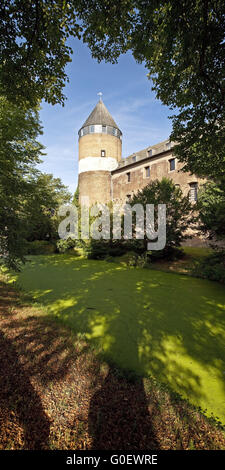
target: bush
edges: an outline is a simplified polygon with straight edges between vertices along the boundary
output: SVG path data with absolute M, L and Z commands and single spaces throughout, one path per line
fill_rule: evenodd
M 166 244 L 163 250 L 152 250 L 149 256 L 153 259 L 157 259 L 161 258 L 172 259 L 178 255 L 178 247 L 180 246 L 182 241 L 189 237 L 187 235 L 187 230 L 190 226 L 193 220 L 193 210 L 191 205 L 187 196 L 183 196 L 181 189 L 175 186 L 174 182 L 170 179 L 163 177 L 161 181 L 157 180 L 152 181 L 146 186 L 135 194 L 130 202 L 131 206 L 138 204 L 140 204 L 145 207 L 148 204 L 154 204 L 155 212 L 155 230 L 158 230 L 158 204 L 166 204 Z M 145 240 L 140 240 L 132 239 L 136 246 L 134 250 L 140 254 L 146 252 L 148 240 L 145 233 Z
M 151 251 L 147 252 L 149 261 L 152 262 L 157 261 L 161 259 L 165 259 L 169 261 L 177 260 L 183 258 L 185 254 L 182 248 L 180 247 L 166 246 L 163 250 Z
M 68 251 L 69 250 L 73 249 L 76 245 L 76 240 L 69 238 L 67 240 L 61 239 L 56 242 L 56 246 L 57 252 L 62 253 L 64 253 Z
M 104 259 L 107 257 L 114 257 L 123 255 L 126 251 L 126 247 L 122 244 L 120 240 L 96 240 L 92 239 L 88 242 L 87 242 L 84 248 L 84 251 L 89 259 Z
M 27 243 L 26 248 L 26 252 L 29 256 L 30 255 L 51 254 L 55 252 L 55 246 L 47 241 L 40 240 L 34 240 L 36 241 L 28 242 Z
M 98 240 L 92 239 L 87 242 L 85 249 L 88 258 L 97 259 L 104 259 L 109 256 L 121 256 L 126 253 L 135 253 L 135 260 L 130 255 L 130 261 L 131 265 L 146 265 L 148 259 L 144 257 L 146 253 L 151 260 L 162 258 L 173 259 L 182 256 L 182 252 L 178 248 L 183 240 L 188 238 L 187 231 L 193 218 L 192 215 L 193 210 L 188 198 L 183 196 L 181 189 L 176 187 L 172 180 L 164 178 L 160 181 L 156 180 L 151 182 L 135 195 L 130 202 L 131 207 L 137 204 L 142 206 L 144 210 L 147 204 L 154 204 L 155 212 L 155 229 L 157 233 L 158 226 L 158 204 L 166 204 L 166 244 L 164 250 L 153 250 L 147 253 L 148 241 L 145 226 L 144 238 L 140 239 L 136 238 L 136 220 L 135 211 L 133 211 L 131 223 L 132 227 L 131 239 L 126 239 L 124 232 L 125 215 L 121 216 L 121 232 L 122 238 L 118 240 L 113 238 L 112 222 L 113 218 L 112 211 L 110 215 L 111 223 L 110 229 L 111 231 L 111 238 L 107 240 L 102 239 Z
M 210 239 L 215 238 L 219 240 L 225 239 L 225 179 L 217 183 L 210 181 L 203 185 L 198 194 L 198 201 L 197 206 L 199 213 L 200 223 L 200 228 L 204 233 L 208 235 Z
M 138 253 L 131 251 L 129 252 L 128 252 L 121 257 L 120 261 L 127 266 L 142 267 L 147 267 L 149 264 L 149 258 L 148 253 L 143 253 L 145 254 L 139 255 Z
M 225 284 L 225 250 L 219 250 L 214 253 L 206 257 L 202 260 L 196 263 L 192 271 L 192 275 L 202 278 L 220 282 Z

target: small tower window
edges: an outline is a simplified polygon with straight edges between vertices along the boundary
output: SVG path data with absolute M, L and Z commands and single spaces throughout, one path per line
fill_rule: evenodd
M 106 133 L 106 125 L 102 125 L 102 132 L 105 133 Z
M 171 143 L 169 142 L 166 143 L 166 148 L 167 150 L 171 149 Z
M 145 167 L 145 176 L 146 178 L 150 177 L 150 166 L 146 166 L 148 167 Z
M 94 133 L 94 125 L 91 125 L 89 129 L 90 133 Z
M 130 172 L 128 172 L 127 175 L 127 182 L 130 182 Z
M 112 132 L 115 137 L 117 134 L 117 129 L 116 128 L 112 128 Z
M 169 165 L 170 171 L 174 171 L 175 169 L 175 158 L 169 160 Z
M 136 156 L 132 156 L 132 162 L 136 162 Z
M 101 157 L 105 157 L 106 155 L 106 154 L 105 150 L 101 150 Z
M 152 149 L 151 149 L 149 150 L 148 151 L 148 157 L 152 156 Z

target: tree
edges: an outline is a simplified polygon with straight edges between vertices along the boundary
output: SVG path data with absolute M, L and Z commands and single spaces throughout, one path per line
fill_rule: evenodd
M 158 219 L 158 204 L 166 204 L 166 244 L 164 249 L 153 252 L 153 256 L 170 256 L 174 248 L 179 247 L 184 239 L 187 238 L 187 229 L 190 228 L 190 224 L 192 220 L 192 207 L 187 196 L 183 196 L 181 189 L 175 186 L 174 182 L 170 179 L 163 177 L 161 181 L 157 180 L 152 181 L 146 186 L 135 194 L 130 202 L 131 206 L 136 204 L 140 204 L 144 207 L 148 204 L 154 204 L 155 212 L 155 230 L 157 231 L 158 227 L 157 223 Z M 146 233 L 145 234 L 145 240 L 133 240 L 133 247 L 135 251 L 135 244 L 137 247 L 137 251 L 145 252 L 147 244 Z
M 163 257 L 171 257 L 182 253 L 175 248 L 180 246 L 183 240 L 187 238 L 187 231 L 192 221 L 192 207 L 187 196 L 183 196 L 181 189 L 175 186 L 172 180 L 164 178 L 160 181 L 156 180 L 152 181 L 146 186 L 135 194 L 129 202 L 132 209 L 136 204 L 139 205 L 144 209 L 143 214 L 146 213 L 146 204 L 154 204 L 155 214 L 154 220 L 156 233 L 158 229 L 158 204 L 166 204 L 166 244 L 164 249 L 160 250 L 152 250 L 151 255 L 152 258 Z M 141 224 L 137 222 L 135 211 L 133 211 L 132 220 L 132 233 L 130 239 L 125 238 L 125 215 L 121 216 L 122 237 L 119 239 L 113 238 L 112 224 L 113 218 L 111 212 L 110 216 L 111 222 L 110 238 L 106 240 L 102 239 L 96 240 L 91 238 L 89 243 L 87 243 L 86 250 L 90 258 L 104 258 L 107 256 L 119 256 L 127 252 L 133 252 L 139 255 L 145 254 L 147 250 L 148 239 L 146 231 L 146 217 L 145 219 L 144 238 L 137 238 L 135 233 L 140 231 Z
M 224 239 L 225 237 L 225 181 L 217 183 L 213 182 L 207 182 L 200 190 L 198 194 L 198 205 L 199 215 L 201 223 L 201 229 L 211 238 Z
M 52 1 L 42 0 L 2 0 L 0 10 L 2 20 L 1 29 L 1 55 L 0 80 L 2 92 L 9 100 L 32 106 L 43 99 L 51 103 L 63 103 L 64 99 L 62 89 L 66 81 L 65 66 L 70 60 L 71 50 L 66 41 L 70 35 L 80 38 L 88 44 L 93 56 L 99 60 L 116 62 L 120 54 L 131 50 L 136 61 L 145 63 L 157 97 L 164 104 L 175 110 L 171 139 L 177 143 L 175 150 L 177 156 L 184 164 L 184 169 L 202 176 L 219 177 L 225 173 L 225 132 L 224 128 L 225 108 L 225 20 L 223 0 L 150 0 L 116 0 L 112 3 L 108 0 L 56 0 Z
M 0 15 L 1 19 L 0 32 L 0 41 L 1 59 L 0 74 L 1 94 L 7 97 L 11 102 L 31 108 L 37 105 L 43 99 L 52 104 L 64 102 L 63 88 L 67 79 L 65 68 L 66 64 L 71 61 L 72 50 L 66 42 L 70 34 L 80 38 L 80 27 L 75 18 L 71 3 L 63 0 L 2 0 L 0 4 Z
M 77 207 L 79 207 L 79 187 L 78 185 L 74 194 L 72 203 Z
M 223 0 L 175 0 L 163 1 L 159 0 L 145 1 L 146 0 L 117 2 L 97 1 L 83 2 L 83 9 L 81 13 L 84 30 L 84 39 L 91 49 L 93 56 L 100 60 L 105 59 L 112 62 L 116 61 L 121 52 L 131 50 L 135 59 L 139 62 L 145 63 L 157 97 L 164 104 L 177 111 L 173 118 L 173 130 L 170 138 L 177 143 L 174 150 L 180 161 L 184 162 L 184 170 L 203 176 L 219 177 L 225 174 L 225 58 L 225 25 L 224 4 Z
M 17 269 L 21 261 L 25 261 L 26 245 L 26 240 L 54 238 L 57 229 L 58 219 L 56 213 L 58 206 L 70 200 L 71 196 L 59 178 L 55 178 L 51 175 L 43 174 L 35 167 L 40 161 L 44 148 L 37 140 L 38 135 L 43 132 L 39 120 L 38 109 L 26 110 L 7 101 L 5 97 L 0 97 L 0 121 L 1 125 L 0 142 L 0 255 L 7 265 Z
M 24 262 L 25 244 L 25 229 L 22 217 L 21 219 L 22 206 L 24 198 L 28 198 L 31 192 L 30 176 L 35 170 L 35 166 L 40 160 L 40 156 L 43 155 L 43 147 L 37 140 L 38 134 L 42 133 L 42 129 L 39 120 L 37 109 L 29 110 L 25 110 L 21 107 L 19 108 L 15 105 L 7 101 L 6 97 L 0 97 L 0 124 L 1 129 L 0 138 L 0 254 L 8 265 L 17 268 L 19 260 Z
M 57 214 L 58 208 L 62 205 L 70 202 L 71 195 L 63 184 L 60 178 L 54 178 L 52 174 L 47 174 L 36 171 L 34 175 L 31 175 L 30 182 L 30 188 L 31 190 L 29 194 L 22 204 L 22 209 L 21 218 L 23 218 L 26 240 L 30 241 L 39 240 L 44 240 L 55 241 L 58 237 L 58 232 L 59 218 Z

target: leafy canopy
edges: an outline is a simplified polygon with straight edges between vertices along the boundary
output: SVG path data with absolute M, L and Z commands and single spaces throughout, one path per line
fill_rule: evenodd
M 77 37 L 87 43 L 94 57 L 99 61 L 103 60 L 115 62 L 121 54 L 130 50 L 137 61 L 145 64 L 157 97 L 164 104 L 175 110 L 171 139 L 177 143 L 175 150 L 178 157 L 184 164 L 185 169 L 201 176 L 210 176 L 214 178 L 225 174 L 225 133 L 224 128 L 225 106 L 225 21 L 224 0 L 150 0 L 85 0 L 34 0 L 1 0 L 0 13 L 2 20 L 0 27 L 0 42 L 1 56 L 0 75 L 1 91 L 10 101 L 34 107 L 42 98 L 52 104 L 64 102 L 63 88 L 67 79 L 64 66 L 71 60 L 72 49 L 68 45 L 69 36 Z
M 163 177 L 161 181 L 157 180 L 152 181 L 146 186 L 135 194 L 130 202 L 131 206 L 138 204 L 145 206 L 148 204 L 154 204 L 155 212 L 155 229 L 157 232 L 158 224 L 158 204 L 166 204 L 166 245 L 163 251 L 165 257 L 169 251 L 170 252 L 172 248 L 180 246 L 182 241 L 188 236 L 186 232 L 190 225 L 192 218 L 192 205 L 190 204 L 188 196 L 183 196 L 181 189 L 175 185 L 171 179 Z M 161 253 L 154 252 L 157 257 Z M 146 250 L 146 239 L 144 245 Z M 138 244 L 140 241 L 134 241 Z
M 50 210 L 69 200 L 70 196 L 67 190 L 59 179 L 55 179 L 50 175 L 41 174 L 36 167 L 42 157 L 44 148 L 36 138 L 43 132 L 39 120 L 38 109 L 28 110 L 11 103 L 4 97 L 0 97 L 0 126 L 1 130 L 0 137 L 0 257 L 11 267 L 17 269 L 21 261 L 25 261 L 26 245 L 26 239 L 45 239 L 47 234 L 51 237 L 56 231 L 54 218 L 50 219 Z
M 99 60 L 116 61 L 121 53 L 131 50 L 135 59 L 139 62 L 145 63 L 157 97 L 164 104 L 175 110 L 171 140 L 176 142 L 175 152 L 187 171 L 203 176 L 210 176 L 214 178 L 225 174 L 225 133 L 224 129 L 225 111 L 225 25 L 224 0 L 172 0 L 166 1 L 158 0 L 120 1 L 110 2 L 97 0 L 83 3 L 83 8 L 81 15 L 85 31 L 83 37 L 91 49 L 93 56 Z
M 1 61 L 0 72 L 1 94 L 5 95 L 9 100 L 15 103 L 33 107 L 42 99 L 52 104 L 65 102 L 62 90 L 68 80 L 65 71 L 66 64 L 71 61 L 72 50 L 66 42 L 70 34 L 80 38 L 80 27 L 76 20 L 73 7 L 71 9 L 71 3 L 63 0 L 2 0 L 0 4 L 0 15 L 1 19 L 0 30 L 0 41 Z
M 37 137 L 42 131 L 38 116 L 38 110 L 25 110 L 21 107 L 7 101 L 6 97 L 0 97 L 0 127 L 1 131 L 0 136 L 0 253 L 9 265 L 16 268 L 18 259 L 24 261 L 24 224 L 21 215 L 23 211 L 23 199 L 30 197 L 31 189 L 29 179 L 31 174 L 35 172 L 35 166 L 40 160 L 40 158 L 43 153 L 43 146 L 37 141 Z

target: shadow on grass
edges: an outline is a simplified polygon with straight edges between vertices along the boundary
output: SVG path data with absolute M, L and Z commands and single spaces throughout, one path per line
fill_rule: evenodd
M 4 411 L 15 414 L 24 432 L 24 447 L 27 449 L 47 449 L 50 426 L 49 420 L 44 410 L 39 396 L 31 384 L 29 374 L 24 369 L 19 360 L 17 351 L 11 342 L 0 332 L 0 406 Z M 5 423 L 1 418 L 2 429 L 0 431 L 1 441 L 7 440 L 7 419 Z
M 122 450 L 141 450 L 152 449 L 157 450 L 159 446 L 152 421 L 152 415 L 154 412 L 153 408 L 150 415 L 142 378 L 133 378 L 132 381 L 123 376 L 119 377 L 117 375 L 118 371 L 111 366 L 106 377 L 99 390 L 93 396 L 90 403 L 89 414 L 89 434 L 93 437 L 92 449 L 97 450 L 119 449 Z
M 0 289 L 0 420 L 0 449 L 48 449 L 51 420 L 45 410 L 45 404 L 42 400 L 46 390 L 54 382 L 60 386 L 60 382 L 66 375 L 69 368 L 73 365 L 80 354 L 85 352 L 85 345 L 82 345 L 79 352 L 75 350 L 73 341 L 67 328 L 60 327 L 49 319 L 44 319 L 34 315 L 30 306 L 21 305 L 18 301 L 18 294 L 2 283 Z

